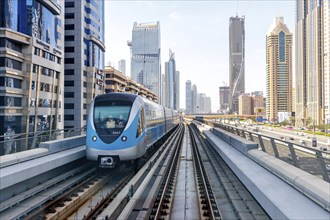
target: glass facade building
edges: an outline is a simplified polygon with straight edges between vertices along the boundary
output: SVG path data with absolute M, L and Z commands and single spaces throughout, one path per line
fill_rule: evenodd
M 296 122 L 296 126 L 309 126 L 313 124 L 317 125 L 323 123 L 324 123 L 324 110 L 325 106 L 324 99 L 324 59 L 326 55 L 324 52 L 324 24 L 326 24 L 323 14 L 326 10 L 324 10 L 325 3 L 326 1 L 317 0 L 311 1 L 303 1 L 297 0 L 296 3 L 295 39 L 295 52 L 296 56 L 295 63 L 296 74 L 295 72 L 296 90 L 296 111 L 295 116 Z
M 192 85 L 190 80 L 187 80 L 186 83 L 186 91 L 185 89 L 186 100 L 185 113 L 187 114 L 191 114 L 192 112 Z
M 65 0 L 65 59 L 65 73 L 64 80 L 65 88 L 64 97 L 65 101 L 64 112 L 64 128 L 71 129 L 85 126 L 87 122 L 87 110 L 90 103 L 96 95 L 105 93 L 104 72 L 104 54 L 105 50 L 104 41 L 104 0 L 83 0 L 79 1 L 73 0 Z
M 15 134 L 27 134 L 30 132 L 46 132 L 63 128 L 63 50 L 63 22 L 64 20 L 63 1 L 11 0 L 1 0 L 0 5 L 0 47 L 3 52 L 0 55 L 0 106 L 2 110 L 0 113 L 0 135 L 5 135 L 8 131 Z M 11 153 L 15 151 L 23 150 L 36 146 L 30 143 L 18 142 L 16 148 L 8 149 L 1 147 L 0 154 Z
M 165 102 L 165 106 L 172 109 L 179 110 L 179 73 L 176 69 L 176 63 L 174 54 L 170 49 L 169 56 L 169 61 L 165 63 Z
M 139 23 L 135 22 L 133 26 L 132 36 L 132 40 L 129 45 L 131 48 L 131 75 L 132 79 L 139 83 L 143 85 L 152 91 L 157 95 L 159 102 L 161 93 L 160 84 L 161 79 L 160 72 L 160 23 Z

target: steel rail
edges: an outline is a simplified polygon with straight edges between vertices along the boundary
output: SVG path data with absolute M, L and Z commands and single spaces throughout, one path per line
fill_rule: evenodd
M 198 145 L 200 145 L 201 145 L 197 132 L 190 126 L 189 125 L 189 129 L 191 136 L 191 140 L 193 152 L 194 164 L 196 172 L 196 178 L 198 182 L 198 191 L 200 195 L 200 210 L 201 208 L 200 216 L 201 214 L 200 219 L 212 219 L 210 220 L 218 219 L 222 219 L 213 195 L 211 186 L 204 166 L 202 162 L 200 153 L 198 149 Z M 198 139 L 199 143 L 199 144 L 197 142 Z

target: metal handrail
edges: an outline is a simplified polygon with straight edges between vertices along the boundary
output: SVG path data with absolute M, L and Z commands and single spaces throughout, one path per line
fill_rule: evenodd
M 14 134 L 9 137 L 5 135 L 0 135 L 0 156 L 19 152 L 36 148 L 38 148 L 40 144 L 47 141 L 60 140 L 71 137 L 78 136 L 86 134 L 86 126 L 80 127 L 67 129 L 63 129 L 47 130 L 34 132 Z

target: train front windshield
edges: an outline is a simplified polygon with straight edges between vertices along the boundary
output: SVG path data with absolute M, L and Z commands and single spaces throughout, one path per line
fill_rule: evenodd
M 110 143 L 116 140 L 120 135 L 123 131 L 127 123 L 131 107 L 131 103 L 127 102 L 119 101 L 104 101 L 97 103 L 95 103 L 94 108 L 94 124 L 96 131 L 101 139 L 106 143 Z

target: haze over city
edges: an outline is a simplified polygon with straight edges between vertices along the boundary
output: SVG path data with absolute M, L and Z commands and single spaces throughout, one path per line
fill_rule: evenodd
M 265 41 L 267 32 L 276 16 L 284 16 L 284 22 L 292 33 L 294 32 L 294 12 L 295 1 L 105 1 L 105 43 L 106 47 L 105 60 L 106 65 L 110 60 L 112 66 L 117 67 L 118 61 L 122 59 L 126 59 L 126 74 L 130 77 L 130 51 L 126 41 L 132 39 L 132 33 L 133 23 L 160 22 L 161 38 L 161 71 L 164 75 L 164 64 L 169 58 L 169 48 L 175 53 L 176 68 L 180 73 L 180 107 L 185 109 L 185 82 L 188 80 L 197 85 L 198 93 L 204 93 L 212 99 L 212 111 L 216 112 L 219 108 L 219 87 L 229 83 L 229 17 L 245 16 L 245 92 L 260 91 L 266 92 L 266 52 Z

